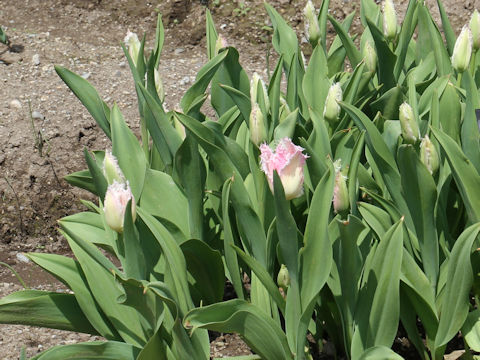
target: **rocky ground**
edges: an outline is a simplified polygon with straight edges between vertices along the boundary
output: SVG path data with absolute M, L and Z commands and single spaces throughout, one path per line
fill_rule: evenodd
M 64 66 L 89 80 L 108 104 L 117 103 L 132 128 L 138 132 L 138 114 L 134 85 L 120 45 L 128 30 L 147 35 L 147 44 L 151 44 L 158 12 L 162 13 L 167 32 L 160 67 L 166 93 L 166 108 L 175 108 L 184 92 L 192 83 L 199 68 L 206 62 L 205 39 L 205 8 L 200 0 L 0 0 L 0 23 L 11 39 L 12 47 L 0 46 L 0 260 L 14 267 L 31 287 L 50 290 L 63 289 L 55 280 L 22 260 L 21 252 L 36 251 L 68 254 L 66 243 L 56 230 L 56 219 L 82 210 L 80 198 L 89 198 L 88 193 L 72 188 L 62 178 L 67 174 L 85 168 L 82 152 L 84 147 L 92 150 L 109 148 L 110 144 L 88 113 L 55 73 L 54 65 Z M 210 0 L 209 5 L 219 32 L 226 38 L 228 43 L 239 49 L 241 63 L 250 75 L 255 71 L 265 75 L 270 33 L 264 27 L 269 24 L 261 0 Z M 3 359 L 17 359 L 22 346 L 26 347 L 29 356 L 55 345 L 92 340 L 91 336 L 13 325 L 0 325 L 0 345 Z M 443 1 L 457 32 L 469 19 L 471 11 L 480 5 L 479 1 Z M 304 1 L 275 0 L 270 3 L 302 34 L 303 28 L 301 11 Z M 212 345 L 212 355 L 220 356 L 249 353 L 247 347 L 235 337 L 221 335 Z M 0 297 L 20 289 L 19 283 L 7 268 L 0 266 Z M 359 1 L 331 0 L 331 14 L 340 19 L 358 8 Z M 404 11 L 407 1 L 398 1 L 399 13 Z M 358 20 L 354 24 L 353 31 L 361 31 Z M 321 0 L 315 2 L 318 9 Z

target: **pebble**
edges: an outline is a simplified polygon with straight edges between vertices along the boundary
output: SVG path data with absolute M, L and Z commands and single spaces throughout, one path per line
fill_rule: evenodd
M 36 66 L 40 65 L 40 58 L 39 54 L 34 54 L 32 58 L 32 63 Z
M 119 67 L 121 68 L 125 68 L 126 67 L 126 63 L 123 61 L 119 63 Z
M 189 83 L 190 83 L 190 77 L 188 76 L 186 76 L 182 78 L 179 83 L 181 85 L 185 85 Z
M 42 113 L 41 113 L 37 111 L 33 111 L 32 114 L 32 118 L 35 119 L 41 119 L 43 120 L 45 118 Z
M 19 100 L 15 99 L 10 102 L 10 107 L 13 108 L 19 109 L 23 107 L 22 106 Z
M 183 53 L 185 50 L 182 48 L 178 48 L 174 50 L 175 55 L 177 55 Z
M 81 77 L 87 80 L 89 77 L 90 79 L 91 73 L 87 72 L 86 72 L 85 72 L 81 74 Z
M 31 260 L 22 253 L 17 253 L 16 256 L 17 260 L 24 263 L 29 263 L 30 261 Z

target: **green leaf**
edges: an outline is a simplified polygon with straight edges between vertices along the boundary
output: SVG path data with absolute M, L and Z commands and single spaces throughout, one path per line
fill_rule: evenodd
M 462 112 L 460 99 L 458 95 L 454 85 L 452 83 L 448 82 L 439 100 L 439 109 L 441 129 L 453 139 L 459 144 L 462 118 Z
M 91 243 L 100 245 L 109 249 L 115 249 L 116 245 L 112 242 L 114 241 L 105 230 L 101 214 L 90 212 L 82 212 L 68 216 L 61 219 L 62 227 L 68 229 L 73 232 L 85 234 L 85 238 Z
M 330 84 L 328 77 L 328 68 L 327 61 L 323 47 L 317 46 L 314 50 L 308 64 L 303 81 L 302 86 L 308 106 L 318 113 L 323 114 L 325 102 Z
M 106 342 L 97 341 L 93 342 L 56 346 L 30 359 L 33 360 L 63 360 L 67 359 L 90 360 L 98 359 L 109 360 L 135 360 L 140 351 L 138 348 L 126 343 L 110 341 Z
M 328 14 L 328 18 L 342 42 L 344 48 L 352 66 L 354 69 L 362 60 L 362 56 L 360 52 L 356 47 L 353 41 L 348 34 L 347 30 L 345 30 L 341 24 L 335 20 L 335 18 Z
M 130 185 L 134 198 L 138 201 L 142 192 L 144 184 L 146 170 L 147 166 L 146 162 L 145 155 L 136 137 L 128 127 L 117 105 L 114 105 L 111 114 L 112 140 L 112 153 L 116 156 L 118 163 Z
M 381 171 L 382 178 L 386 185 L 389 193 L 402 215 L 405 216 L 407 225 L 413 230 L 413 222 L 404 198 L 400 192 L 401 186 L 401 180 L 399 172 L 394 159 L 387 146 L 382 138 L 380 133 L 371 120 L 362 112 L 353 106 L 342 102 L 341 106 L 352 118 L 360 129 L 366 130 L 365 140 L 375 162 Z
M 148 169 L 146 174 L 143 192 L 139 203 L 141 207 L 152 215 L 167 220 L 171 223 L 176 225 L 186 237 L 190 234 L 188 218 L 188 203 L 186 198 L 179 187 L 175 183 L 172 177 L 165 173 L 156 170 Z
M 364 275 L 364 286 L 361 290 L 355 316 L 355 329 L 352 341 L 352 358 L 358 358 L 367 349 L 373 346 L 382 345 L 388 347 L 392 345 L 397 332 L 400 308 L 399 287 L 403 242 L 403 220 L 400 220 L 387 231 L 378 246 L 373 256 L 370 268 Z
M 430 129 L 443 149 L 451 169 L 469 218 L 472 223 L 480 222 L 480 194 L 478 190 L 480 187 L 480 177 L 475 168 L 462 151 L 457 143 L 446 134 L 440 130 L 433 128 Z
M 439 267 L 439 252 L 435 218 L 435 211 L 437 195 L 436 186 L 434 179 L 425 166 L 420 160 L 413 146 L 400 146 L 398 153 L 398 161 L 402 182 L 403 192 L 415 226 L 417 237 L 419 240 L 423 267 L 427 276 L 431 283 L 435 286 L 437 282 Z
M 218 36 L 211 14 L 210 10 L 206 8 L 206 31 L 207 47 L 207 51 L 208 59 L 210 60 L 215 57 L 216 44 Z
M 213 58 L 203 66 L 197 74 L 195 82 L 187 91 L 182 98 L 180 105 L 185 112 L 192 107 L 191 106 L 195 99 L 204 94 L 210 82 L 214 76 L 220 66 L 228 54 L 228 51 L 224 51 L 219 54 Z
M 445 344 L 452 339 L 462 326 L 467 317 L 470 303 L 469 300 L 469 295 L 473 282 L 473 273 L 470 258 L 472 247 L 480 231 L 480 224 L 478 223 L 466 228 L 455 243 L 448 261 L 448 269 L 447 280 L 444 291 L 439 325 L 435 340 L 435 346 L 437 349 Z
M 400 86 L 394 86 L 387 91 L 382 94 L 379 98 L 373 101 L 370 105 L 373 111 L 377 112 L 377 111 L 381 112 L 385 119 L 399 119 L 399 106 L 404 102 L 404 96 Z
M 394 67 L 394 78 L 398 81 L 405 64 L 405 61 L 409 45 L 412 41 L 412 37 L 414 33 L 417 24 L 418 16 L 417 7 L 418 1 L 410 1 L 402 24 L 401 30 L 399 34 L 398 40 L 398 44 L 395 50 L 395 55 L 397 56 L 397 60 Z
M 229 106 L 233 106 L 231 105 L 234 104 L 238 107 L 243 118 L 247 123 L 250 116 L 251 108 L 251 101 L 249 97 L 245 93 L 230 86 L 222 84 L 218 84 L 219 88 L 226 92 L 231 99 L 228 103 Z M 215 96 L 212 92 L 212 98 Z M 219 110 L 221 105 L 218 104 Z M 224 108 L 223 111 L 227 111 Z
M 65 83 L 83 104 L 95 120 L 99 126 L 109 138 L 111 138 L 110 123 L 110 110 L 105 102 L 103 102 L 97 92 L 87 80 L 65 68 L 58 66 L 54 66 L 57 73 Z
M 64 179 L 70 184 L 79 188 L 84 189 L 90 192 L 95 195 L 97 195 L 97 189 L 91 175 L 89 170 L 82 170 L 65 176 Z
M 74 295 L 34 290 L 23 290 L 11 294 L 0 299 L 0 322 L 6 324 L 16 324 L 29 325 L 57 329 L 81 332 L 94 335 L 98 334 L 82 311 Z
M 367 17 L 366 20 L 370 31 L 374 40 L 378 58 L 378 73 L 379 83 L 383 85 L 381 91 L 383 93 L 385 93 L 396 85 L 396 79 L 393 75 L 395 66 L 397 60 L 397 56 L 390 50 L 389 45 L 384 36 L 381 30 Z
M 223 220 L 224 242 L 224 251 L 225 265 L 230 276 L 230 280 L 233 285 L 237 297 L 243 300 L 244 298 L 243 284 L 241 276 L 241 270 L 240 270 L 236 253 L 233 247 L 235 243 L 234 237 L 231 224 L 229 212 L 230 200 L 231 179 L 227 179 L 222 189 L 222 208 Z
M 327 230 L 333 196 L 334 182 L 334 171 L 333 166 L 330 162 L 329 168 L 316 187 L 312 200 L 305 230 L 304 239 L 304 245 L 300 252 L 300 273 L 302 310 L 310 307 L 311 302 L 315 300 L 326 281 L 330 272 L 332 261 L 332 250 Z
M 463 151 L 475 167 L 478 173 L 480 170 L 480 136 L 475 109 L 479 108 L 478 92 L 474 81 L 469 72 L 464 72 L 463 77 L 463 83 L 465 84 L 466 92 L 466 104 L 463 122 L 461 126 L 461 142 Z
M 441 0 L 437 0 L 437 4 L 439 11 L 442 23 L 442 30 L 444 34 L 447 45 L 448 55 L 452 56 L 456 39 L 456 37 L 445 10 L 444 8 Z
M 193 287 L 196 293 L 200 297 L 197 302 L 199 304 L 208 305 L 213 303 L 220 302 L 223 298 L 225 277 L 222 257 L 219 251 L 214 250 L 203 241 L 195 239 L 191 239 L 181 244 L 181 249 L 185 257 L 188 271 L 193 279 Z
M 200 328 L 204 328 L 215 331 L 224 332 L 235 332 L 239 333 L 252 350 L 266 360 L 290 359 L 294 359 L 289 349 L 286 337 L 281 328 L 268 316 L 258 308 L 242 300 L 231 300 L 224 302 L 215 304 L 200 308 L 195 309 L 189 312 L 184 319 L 184 323 L 187 327 Z
M 234 105 L 236 104 L 242 112 L 242 114 L 247 122 L 249 118 L 244 116 L 246 115 L 242 110 L 244 106 L 242 102 L 237 97 L 241 95 L 237 95 L 232 91 L 228 91 L 226 88 L 234 89 L 244 95 L 248 99 L 250 99 L 250 82 L 248 76 L 239 63 L 239 55 L 237 50 L 232 47 L 228 47 L 228 54 L 213 78 L 211 85 L 211 103 L 219 117 L 227 111 Z M 227 90 L 227 94 L 223 93 Z M 251 114 L 248 111 L 248 116 Z
M 289 67 L 292 62 L 294 55 L 298 54 L 298 42 L 296 33 L 294 31 L 285 21 L 278 13 L 274 8 L 267 3 L 263 3 L 271 20 L 274 30 L 273 38 L 272 39 L 272 43 L 277 53 L 283 57 L 285 67 Z
M 93 296 L 89 288 L 87 281 L 79 263 L 74 260 L 64 256 L 52 254 L 35 253 L 31 253 L 27 256 L 34 262 L 50 273 L 69 287 L 74 293 L 75 297 L 82 312 L 99 334 L 110 340 L 120 340 L 118 333 L 106 317 Z
M 389 348 L 385 346 L 376 346 L 368 349 L 360 356 L 359 360 L 404 360 L 402 359 L 404 358 L 397 354 Z
M 88 166 L 90 175 L 91 175 L 96 191 L 95 193 L 99 196 L 103 202 L 108 185 L 107 181 L 104 176 L 102 171 L 95 160 L 91 157 L 86 148 L 84 150 L 84 156 Z
M 469 347 L 476 352 L 480 351 L 480 309 L 477 309 L 469 313 L 462 327 L 461 331 L 464 338 Z

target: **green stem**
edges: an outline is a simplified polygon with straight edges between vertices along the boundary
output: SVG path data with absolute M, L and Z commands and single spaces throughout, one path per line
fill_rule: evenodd
M 0 265 L 2 265 L 8 268 L 15 276 L 24 288 L 25 289 L 29 289 L 29 288 L 18 273 L 9 265 L 7 263 L 3 262 L 0 261 Z
M 461 87 L 462 78 L 463 74 L 463 72 L 459 72 L 457 76 L 457 87 Z

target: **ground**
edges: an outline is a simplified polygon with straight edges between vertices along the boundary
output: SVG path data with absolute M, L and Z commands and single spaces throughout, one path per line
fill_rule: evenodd
M 205 40 L 205 0 L 0 0 L 0 24 L 11 38 L 12 48 L 0 45 L 0 241 L 0 260 L 14 267 L 31 287 L 52 290 L 63 288 L 48 275 L 41 272 L 31 264 L 23 262 L 22 252 L 35 251 L 69 254 L 66 243 L 57 230 L 56 221 L 61 217 L 83 210 L 80 199 L 91 199 L 87 193 L 69 186 L 62 178 L 69 173 L 85 168 L 82 151 L 85 147 L 91 150 L 110 148 L 110 143 L 88 113 L 55 73 L 53 65 L 61 65 L 87 78 L 109 105 L 117 103 L 132 128 L 138 133 L 138 114 L 134 85 L 120 45 L 128 30 L 147 35 L 147 44 L 151 45 L 158 12 L 162 13 L 167 32 L 160 67 L 166 93 L 166 108 L 176 108 L 183 93 L 191 85 L 198 70 L 206 61 Z M 209 5 L 218 30 L 229 44 L 239 49 L 241 62 L 248 73 L 259 72 L 265 79 L 269 34 L 264 27 L 269 24 L 261 0 L 210 0 Z M 0 325 L 0 346 L 4 359 L 17 359 L 21 347 L 26 346 L 28 356 L 58 344 L 92 340 L 90 336 L 14 325 Z M 480 1 L 445 1 L 444 5 L 457 33 L 468 20 L 473 9 L 480 6 Z M 302 11 L 304 1 L 275 0 L 270 2 L 296 29 L 301 38 L 303 32 Z M 212 354 L 216 356 L 248 353 L 248 349 L 235 337 L 218 337 L 212 344 Z M 333 16 L 340 20 L 359 7 L 359 1 L 332 0 L 330 8 Z M 0 266 L 0 296 L 20 289 L 19 283 L 7 268 Z M 408 1 L 395 2 L 401 16 Z M 353 32 L 361 32 L 359 21 L 353 24 Z M 435 1 L 427 1 L 433 10 Z M 318 9 L 322 1 L 314 0 Z M 306 54 L 309 46 L 304 44 Z

